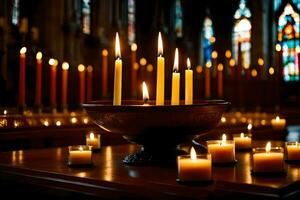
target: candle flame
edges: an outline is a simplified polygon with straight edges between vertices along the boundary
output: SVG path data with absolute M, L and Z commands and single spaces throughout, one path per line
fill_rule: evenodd
M 48 63 L 49 63 L 50 66 L 52 66 L 56 64 L 56 60 L 52 58 L 50 58 Z
M 42 52 L 39 51 L 36 55 L 36 59 L 39 60 L 43 59 L 42 58 Z
M 222 135 L 222 144 L 226 144 L 226 141 L 227 137 L 225 133 Z
M 161 32 L 159 32 L 158 37 L 158 56 L 162 56 L 163 54 L 163 44 L 161 34 Z
M 95 137 L 93 132 L 91 132 L 90 134 L 90 138 L 92 141 Z
M 104 56 L 108 56 L 108 50 L 104 49 L 102 51 L 102 55 Z
M 232 57 L 229 62 L 230 67 L 234 67 L 235 65 L 235 61 Z
M 64 70 L 68 70 L 69 69 L 69 65 L 68 62 L 63 62 L 62 65 L 62 69 Z
M 195 150 L 193 146 L 190 151 L 190 156 L 192 160 L 197 160 L 197 155 Z
M 117 59 L 120 59 L 121 57 L 121 53 L 120 46 L 119 35 L 117 31 L 116 35 L 115 48 L 115 55 Z
M 231 56 L 232 55 L 230 50 L 226 50 L 225 54 L 226 58 L 230 58 Z
M 79 151 L 83 151 L 83 147 L 81 145 L 79 148 Z
M 250 122 L 247 127 L 247 130 L 250 131 L 251 131 L 253 126 L 252 125 Z
M 191 69 L 191 64 L 189 56 L 187 59 L 187 69 L 191 70 L 189 69 Z
M 148 103 L 147 102 L 149 99 L 149 95 L 146 83 L 143 81 L 142 85 L 143 89 L 143 97 L 144 103 Z
M 78 70 L 79 72 L 83 72 L 85 70 L 85 66 L 83 64 L 79 64 L 78 66 Z
M 278 122 L 280 121 L 280 117 L 278 116 L 277 115 L 275 119 L 277 123 Z
M 135 52 L 137 49 L 137 44 L 136 43 L 132 43 L 131 46 L 131 51 Z
M 88 65 L 87 70 L 88 72 L 92 72 L 93 71 L 93 67 L 90 65 Z
M 280 50 L 281 52 L 281 45 L 280 44 L 276 44 L 275 49 L 277 49 L 275 50 L 279 52 Z
M 266 147 L 266 153 L 270 153 L 271 147 L 271 142 L 267 142 Z
M 179 70 L 179 59 L 178 52 L 178 48 L 175 49 L 175 54 L 174 61 L 173 70 L 174 72 L 178 72 Z
M 244 138 L 244 134 L 243 131 L 240 135 L 241 138 Z
M 27 48 L 26 47 L 22 47 L 20 50 L 20 54 L 25 54 L 27 50 Z
M 3 113 L 5 116 L 7 114 L 7 110 L 4 110 Z

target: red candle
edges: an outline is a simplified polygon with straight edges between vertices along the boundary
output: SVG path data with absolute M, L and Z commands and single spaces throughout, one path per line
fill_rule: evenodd
M 65 63 L 62 63 L 62 90 L 61 99 L 62 97 L 61 102 L 63 107 L 66 108 L 67 104 L 67 96 L 68 80 L 68 74 L 69 64 L 67 62 L 63 62 Z
M 56 108 L 56 77 L 57 67 L 58 61 L 55 59 L 51 58 L 49 61 L 50 69 L 50 105 L 52 108 Z
M 135 64 L 136 64 L 136 56 L 137 46 L 134 42 L 131 46 L 131 85 L 132 97 L 136 97 L 137 95 L 137 72 Z
M 235 62 L 234 58 L 231 58 L 229 62 L 230 70 L 230 79 L 233 80 L 234 80 L 235 72 L 234 74 L 235 70 Z
M 84 103 L 85 99 L 85 66 L 81 64 L 79 66 L 78 64 L 79 78 L 79 102 L 80 104 Z
M 36 83 L 35 100 L 35 105 L 39 107 L 40 105 L 41 107 L 41 100 L 42 94 L 41 96 L 42 90 L 42 53 L 40 52 L 39 51 L 36 55 Z
M 19 82 L 19 93 L 18 102 L 19 106 L 25 106 L 25 82 L 25 78 L 26 56 L 26 51 L 27 51 L 26 47 L 22 47 L 20 51 L 20 65 Z
M 108 52 L 105 48 L 103 51 L 102 49 L 102 96 L 105 97 L 107 96 L 107 82 L 108 76 L 107 78 L 108 74 Z
M 223 68 L 224 68 L 222 63 L 219 63 L 217 69 L 218 70 L 217 77 L 217 89 L 218 97 L 223 97 Z
M 210 83 L 211 85 L 210 80 L 211 79 L 210 76 L 211 76 L 210 73 L 210 69 L 212 65 L 211 62 L 207 62 L 206 64 L 205 77 L 205 98 L 210 98 L 211 94 L 210 89 L 211 88 Z
M 92 85 L 93 79 L 93 68 L 90 64 L 87 68 L 87 101 L 91 101 L 93 100 L 92 96 L 94 95 L 92 95 L 93 89 L 93 83 Z

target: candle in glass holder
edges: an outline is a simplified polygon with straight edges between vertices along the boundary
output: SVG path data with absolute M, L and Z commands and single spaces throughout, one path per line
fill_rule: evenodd
M 101 136 L 100 134 L 96 134 L 96 135 L 92 132 L 86 136 L 86 145 L 88 146 L 92 146 L 93 151 L 94 150 L 97 150 L 101 148 Z
M 278 117 L 277 115 L 276 118 L 271 120 L 272 128 L 275 130 L 281 130 L 285 129 L 286 124 L 286 120 L 284 119 L 280 119 L 279 115 Z
M 222 140 L 215 140 L 207 141 L 207 143 L 208 153 L 211 154 L 212 158 L 212 162 L 215 163 L 219 164 L 224 163 L 231 163 L 235 162 L 235 144 L 233 140 L 227 140 L 225 134 L 222 135 Z
M 250 149 L 251 147 L 252 140 L 251 135 L 252 134 L 248 134 L 240 133 L 242 134 L 237 134 L 233 135 L 233 139 L 235 143 L 235 148 L 238 149 Z
M 72 166 L 73 165 L 91 165 L 92 163 L 92 146 L 84 146 L 81 145 L 77 146 L 69 146 L 69 150 L 68 165 Z
M 284 157 L 283 148 L 279 147 L 271 148 L 271 142 L 268 142 L 265 148 L 255 148 L 253 151 L 253 160 L 252 171 L 255 173 L 266 173 L 283 172 L 284 170 Z
M 287 160 L 292 161 L 300 161 L 300 143 L 298 142 L 286 142 L 286 148 Z
M 177 160 L 178 174 L 178 179 L 181 181 L 185 181 L 189 182 L 190 181 L 208 181 L 212 180 L 212 167 L 211 156 L 210 154 L 196 155 L 195 149 L 192 147 L 190 155 L 178 156 Z

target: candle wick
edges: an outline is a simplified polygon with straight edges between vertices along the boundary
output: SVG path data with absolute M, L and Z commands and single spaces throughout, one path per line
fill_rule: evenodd
M 117 55 L 116 60 L 121 60 L 121 58 L 122 57 L 118 56 Z
M 158 53 L 158 57 L 162 57 L 163 56 L 162 53 Z
M 148 104 L 149 98 L 144 98 L 144 104 Z
M 174 68 L 173 71 L 173 73 L 178 73 L 178 69 L 176 68 Z

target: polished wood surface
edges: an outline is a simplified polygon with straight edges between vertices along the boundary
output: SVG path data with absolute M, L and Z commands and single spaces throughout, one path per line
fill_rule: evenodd
M 31 184 L 36 187 L 40 186 L 55 190 L 74 192 L 87 195 L 92 197 L 98 196 L 110 199 L 121 198 L 129 199 L 133 198 L 148 199 L 179 199 L 183 198 L 192 199 L 207 199 L 227 196 L 239 198 L 244 198 L 263 197 L 267 199 L 293 198 L 300 197 L 299 191 L 300 185 L 300 165 L 295 165 L 287 164 L 287 175 L 283 177 L 255 177 L 251 175 L 250 152 L 237 152 L 238 163 L 234 166 L 213 167 L 213 173 L 214 181 L 212 185 L 194 186 L 181 185 L 176 182 L 177 174 L 176 167 L 147 167 L 126 166 L 121 162 L 124 156 L 137 150 L 139 146 L 133 145 L 119 145 L 115 146 L 109 146 L 102 148 L 101 152 L 94 153 L 94 166 L 90 168 L 69 168 L 67 165 L 67 148 L 57 148 L 7 152 L 0 153 L 0 178 L 4 180 L 9 180 L 17 182 L 21 182 L 26 185 Z M 254 146 L 264 146 L 266 141 L 255 142 Z M 284 142 L 272 142 L 273 146 L 278 145 L 282 146 Z M 13 189 L 17 191 L 18 187 Z

